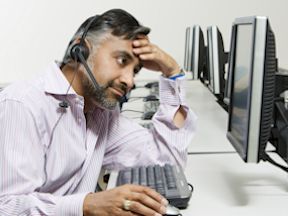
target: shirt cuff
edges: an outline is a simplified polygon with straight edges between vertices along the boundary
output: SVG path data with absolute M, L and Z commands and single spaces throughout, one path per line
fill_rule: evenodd
M 183 105 L 185 100 L 185 91 L 184 87 L 185 83 L 185 76 L 180 77 L 175 80 L 172 80 L 168 78 L 161 76 L 160 77 L 159 86 L 159 90 L 160 102 L 164 104 L 172 105 L 176 106 L 181 105 Z
M 69 195 L 61 197 L 60 196 L 56 205 L 56 215 L 67 216 L 83 216 L 83 206 L 84 200 L 86 196 L 88 193 L 79 194 Z

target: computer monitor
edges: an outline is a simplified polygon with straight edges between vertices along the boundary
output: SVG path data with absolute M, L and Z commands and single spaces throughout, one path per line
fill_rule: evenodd
M 207 29 L 207 67 L 209 75 L 209 82 L 208 87 L 212 92 L 212 93 L 216 95 L 218 99 L 219 100 L 223 101 L 224 96 L 225 84 L 225 66 L 227 62 L 228 58 L 228 53 L 225 52 L 223 42 L 222 35 L 217 26 L 213 25 L 214 26 L 209 26 Z
M 227 137 L 242 158 L 246 162 L 259 162 L 266 155 L 265 150 L 268 139 L 269 140 L 272 127 L 273 119 L 274 91 L 275 85 L 275 74 L 277 67 L 276 63 L 275 44 L 274 35 L 272 31 L 267 17 L 257 17 L 249 17 L 237 18 L 233 25 L 230 53 L 230 64 L 231 86 L 230 105 L 228 126 Z
M 184 64 L 184 70 L 188 72 L 192 72 L 191 61 L 192 63 L 192 58 L 191 56 L 192 52 L 193 36 L 193 27 L 188 27 L 186 28 L 185 41 L 185 47 Z
M 207 71 L 206 70 L 206 50 L 204 41 L 203 32 L 200 26 L 198 25 L 194 25 L 194 26 L 186 28 L 185 49 L 184 65 L 184 69 L 189 72 L 189 71 L 192 72 L 192 79 L 203 79 L 208 80 L 208 74 L 202 71 Z

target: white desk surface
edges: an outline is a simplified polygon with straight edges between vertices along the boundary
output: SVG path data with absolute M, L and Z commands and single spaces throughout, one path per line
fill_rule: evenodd
M 195 136 L 190 145 L 188 151 L 191 152 L 228 152 L 235 151 L 227 139 L 226 136 L 228 118 L 228 114 L 217 102 L 217 98 L 211 93 L 207 87 L 198 80 L 188 80 L 185 84 L 186 94 L 187 100 L 190 107 L 196 114 L 198 117 L 197 126 L 197 130 Z
M 245 215 L 258 216 L 272 216 L 270 215 L 284 216 L 288 216 L 288 177 L 287 173 L 268 163 L 262 162 L 258 164 L 245 164 L 235 152 L 228 154 L 217 154 L 189 155 L 187 166 L 185 172 L 187 179 L 195 188 L 187 209 L 180 212 L 185 216 L 204 216 L 208 215 L 219 216 L 241 216 Z M 277 159 L 277 154 L 273 157 Z

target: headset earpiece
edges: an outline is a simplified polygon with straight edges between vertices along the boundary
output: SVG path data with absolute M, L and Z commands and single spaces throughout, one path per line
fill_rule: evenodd
M 85 27 L 82 35 L 80 39 L 80 42 L 73 45 L 70 51 L 70 55 L 72 59 L 78 62 L 82 63 L 79 58 L 79 54 L 81 53 L 85 61 L 88 59 L 89 53 L 89 49 L 87 45 L 86 44 L 85 39 L 90 27 L 91 27 L 92 23 L 97 19 L 98 19 L 99 15 L 95 15 L 95 16 L 91 18 L 87 25 Z
M 80 52 L 86 61 L 87 60 L 89 55 L 89 48 L 86 46 L 85 41 L 82 45 L 81 43 L 82 42 L 78 43 L 72 46 L 70 53 L 71 58 L 76 61 L 79 62 L 80 62 L 79 56 Z

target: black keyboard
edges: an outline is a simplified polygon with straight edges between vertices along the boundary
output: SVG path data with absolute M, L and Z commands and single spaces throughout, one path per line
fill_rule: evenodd
M 154 126 L 152 122 L 148 122 L 150 123 L 143 123 L 139 124 L 143 126 L 142 127 L 149 129 L 155 128 L 154 127 Z
M 152 119 L 153 116 L 157 111 L 160 104 L 160 102 L 156 100 L 154 101 L 148 101 L 144 103 L 144 110 L 143 114 L 141 118 L 144 120 L 148 120 Z
M 140 185 L 147 186 L 155 190 L 166 198 L 169 202 L 172 205 L 179 208 L 186 208 L 190 199 L 193 189 L 191 185 L 188 185 L 186 178 L 182 170 L 179 166 L 166 164 L 162 166 L 157 165 L 144 167 L 137 167 L 127 168 L 123 170 L 119 171 L 117 182 L 118 186 L 125 184 L 135 184 Z

